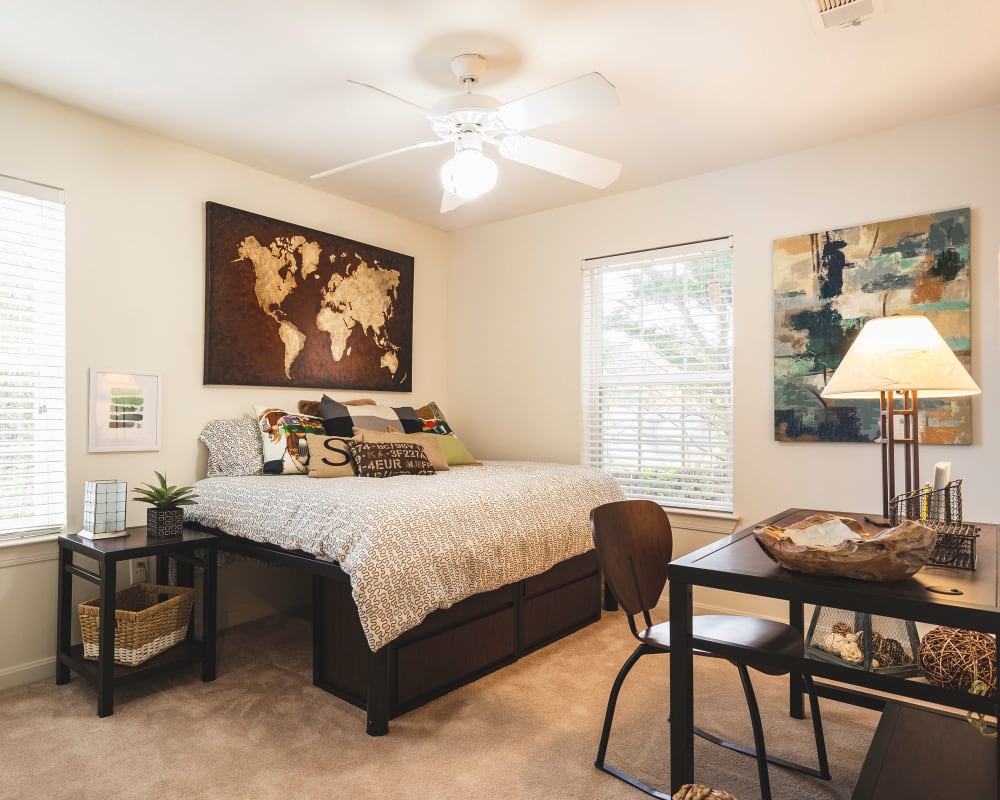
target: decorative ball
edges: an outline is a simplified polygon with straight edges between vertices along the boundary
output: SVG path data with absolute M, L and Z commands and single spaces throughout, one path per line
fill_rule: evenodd
M 969 691 L 975 678 L 987 685 L 987 695 L 993 695 L 997 687 L 996 662 L 996 642 L 985 633 L 941 626 L 933 629 L 924 636 L 918 647 L 917 660 L 919 668 L 931 683 L 947 688 Z
M 725 791 L 711 788 L 700 784 L 684 784 L 677 792 L 672 795 L 673 800 L 737 800 L 734 796 Z
M 879 663 L 881 667 L 899 666 L 907 663 L 904 647 L 898 640 L 886 637 L 877 632 L 872 632 L 872 655 Z

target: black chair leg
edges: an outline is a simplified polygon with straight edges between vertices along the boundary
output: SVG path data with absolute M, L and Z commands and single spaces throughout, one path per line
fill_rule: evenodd
M 740 676 L 751 720 L 755 747 L 752 749 L 726 741 L 698 727 L 694 727 L 694 733 L 716 744 L 757 759 L 761 800 L 772 800 L 768 769 L 768 763 L 791 769 L 826 780 L 831 778 L 826 750 L 819 705 L 812 676 L 806 675 L 801 676 L 809 698 L 819 765 L 819 770 L 807 767 L 776 757 L 767 755 L 760 712 L 747 666 L 741 663 L 736 663 Z M 619 671 L 610 693 L 595 766 L 653 797 L 663 800 L 670 800 L 670 795 L 659 791 L 606 763 L 606 757 L 616 705 L 625 680 L 632 669 L 643 655 L 667 652 L 640 643 Z
M 771 795 L 768 768 L 768 762 L 764 740 L 763 728 L 758 705 L 746 665 L 738 662 L 737 667 L 739 672 L 750 714 L 753 732 L 761 795 L 761 800 L 771 800 Z
M 648 649 L 643 645 L 639 645 L 621 668 L 615 680 L 609 698 L 598 753 L 594 765 L 603 769 L 608 745 L 613 718 L 619 694 L 625 679 L 638 660 Z
M 803 675 L 803 682 L 808 693 L 816 743 L 818 762 L 818 769 L 785 760 L 779 757 L 765 754 L 766 763 L 771 764 L 825 780 L 831 780 L 818 700 L 812 678 L 808 675 Z M 694 727 L 694 733 L 700 737 L 718 745 L 757 759 L 759 748 L 751 748 L 727 741 L 699 727 Z M 748 673 L 744 682 L 745 695 L 749 685 L 751 694 L 747 695 L 748 707 L 751 703 L 757 707 Z M 741 681 L 746 666 L 735 664 L 741 673 Z M 750 715 L 754 715 L 753 707 Z M 757 715 L 759 719 L 759 709 Z
M 811 675 L 803 674 L 802 679 L 808 694 L 814 730 L 819 768 L 817 777 L 827 780 L 831 779 L 825 742 L 818 699 L 815 689 L 815 685 Z
M 595 762 L 596 767 L 614 776 L 645 793 L 659 800 L 671 800 L 671 795 L 659 791 L 631 776 L 606 763 L 606 755 L 614 713 L 620 691 L 627 676 L 642 655 L 663 653 L 667 652 L 640 644 L 621 668 L 615 680 L 610 694 L 598 752 Z

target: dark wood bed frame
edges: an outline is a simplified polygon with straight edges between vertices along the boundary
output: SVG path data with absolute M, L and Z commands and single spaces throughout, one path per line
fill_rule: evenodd
M 201 528 L 219 536 L 222 550 L 305 571 L 313 576 L 313 684 L 367 711 L 367 734 L 377 736 L 388 734 L 389 720 L 512 662 L 601 618 L 601 576 L 593 550 L 559 563 L 542 574 L 464 599 L 450 608 L 433 612 L 419 625 L 373 653 L 367 645 L 353 598 L 348 577 L 336 563 L 320 560 L 310 555 L 235 537 L 213 529 Z

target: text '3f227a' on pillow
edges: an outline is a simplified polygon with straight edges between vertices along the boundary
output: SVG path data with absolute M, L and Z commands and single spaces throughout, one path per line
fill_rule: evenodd
M 373 442 L 351 441 L 350 446 L 351 452 L 359 477 L 385 478 L 401 475 L 434 475 L 435 471 L 427 457 L 423 448 L 416 444 L 396 442 L 379 443 Z
M 367 442 L 396 442 L 416 444 L 423 448 L 428 459 L 436 471 L 448 470 L 449 466 L 445 454 L 437 440 L 443 438 L 432 434 L 409 434 L 393 432 L 386 433 L 355 428 L 355 438 Z

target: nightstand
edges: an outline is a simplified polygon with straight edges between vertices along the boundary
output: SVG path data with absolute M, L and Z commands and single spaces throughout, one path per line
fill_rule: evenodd
M 114 687 L 182 663 L 202 663 L 202 681 L 214 681 L 216 672 L 216 584 L 218 539 L 214 535 L 186 528 L 179 537 L 149 537 L 145 527 L 128 528 L 128 536 L 92 540 L 75 534 L 58 536 L 59 559 L 56 684 L 69 683 L 71 670 L 88 677 L 97 687 L 99 718 L 113 714 Z M 114 665 L 115 604 L 118 562 L 149 556 L 157 556 L 157 584 L 166 585 L 168 556 L 184 563 L 203 566 L 202 607 L 202 640 L 195 639 L 193 619 L 185 640 L 136 667 Z M 73 575 L 98 585 L 100 596 L 100 653 L 97 662 L 84 660 L 82 645 L 71 646 L 72 598 Z M 97 561 L 97 572 L 91 571 L 74 563 L 74 553 Z

